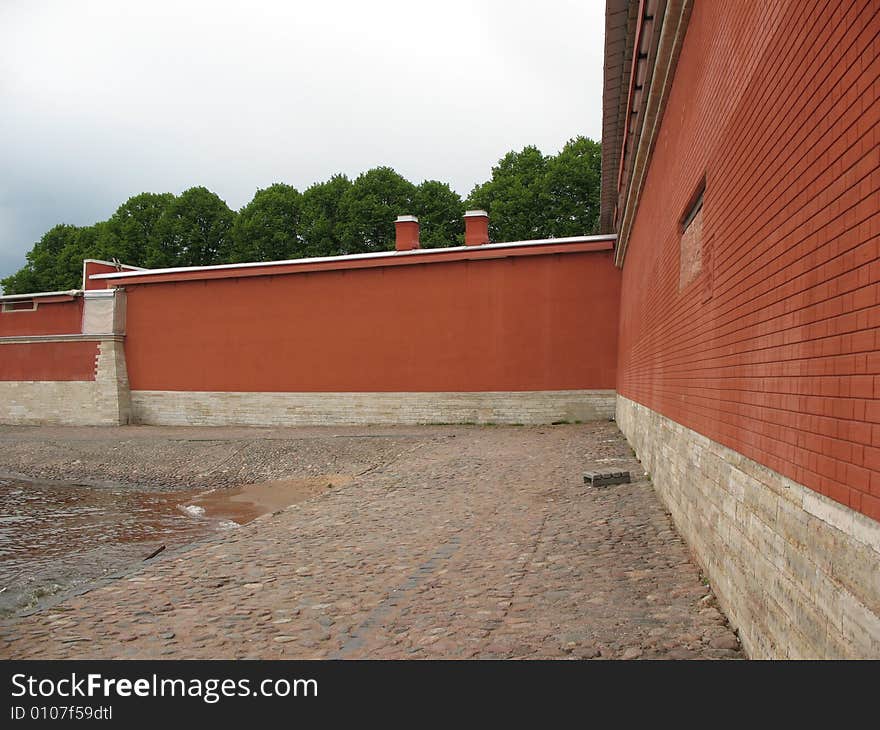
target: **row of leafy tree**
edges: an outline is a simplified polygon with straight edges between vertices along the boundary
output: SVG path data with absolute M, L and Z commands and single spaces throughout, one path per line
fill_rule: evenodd
M 594 231 L 598 215 L 600 164 L 600 145 L 584 136 L 570 140 L 556 156 L 546 156 L 533 146 L 505 155 L 492 170 L 491 180 L 476 186 L 464 202 L 448 184 L 431 180 L 415 185 L 388 167 L 377 167 L 352 180 L 340 174 L 300 192 L 282 182 L 257 191 L 253 199 L 237 213 L 216 195 L 204 187 L 193 187 L 176 196 L 169 193 L 142 193 L 129 199 L 106 221 L 83 227 L 61 224 L 47 231 L 28 253 L 26 266 L 0 282 L 5 294 L 74 289 L 79 286 L 83 258 L 115 259 L 128 264 L 150 268 L 275 260 L 387 250 L 394 247 L 394 220 L 398 214 L 414 214 L 420 218 L 422 247 L 459 246 L 463 241 L 463 214 L 466 208 L 480 208 L 489 211 L 492 241 L 508 241 L 584 234 Z

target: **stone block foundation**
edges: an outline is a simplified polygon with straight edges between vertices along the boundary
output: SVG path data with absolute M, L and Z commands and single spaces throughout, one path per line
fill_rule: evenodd
M 880 658 L 880 523 L 820 495 L 742 455 L 624 397 L 617 396 L 617 420 L 707 577 L 749 655 L 754 658 Z
M 130 395 L 134 423 L 157 425 L 252 425 L 259 426 L 300 425 L 428 424 L 434 423 L 521 424 L 607 420 L 614 416 L 614 390 L 434 393 L 407 392 L 341 393 L 142 391 L 133 390 Z
M 72 335 L 44 338 L 4 338 L 0 343 L 0 358 L 3 354 L 3 344 L 7 342 L 27 343 L 28 339 L 41 342 L 97 341 L 97 353 L 93 357 L 93 380 L 0 380 L 0 423 L 15 425 L 95 425 L 106 426 L 127 424 L 130 420 L 129 394 L 122 336 L 91 336 Z

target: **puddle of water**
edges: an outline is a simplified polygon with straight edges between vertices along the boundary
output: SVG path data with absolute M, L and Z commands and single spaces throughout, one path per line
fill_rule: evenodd
M 229 489 L 214 490 L 198 495 L 188 502 L 186 509 L 194 512 L 201 511 L 203 515 L 237 523 L 244 524 L 261 515 L 275 511 L 318 495 L 327 489 L 338 488 L 351 482 L 353 477 L 346 475 L 335 474 L 305 478 L 275 481 Z
M 198 494 L 188 490 L 153 492 L 130 487 L 97 487 L 78 484 L 0 480 L 0 615 L 38 606 L 54 595 L 63 593 L 135 564 L 139 564 L 163 544 L 171 550 L 220 531 L 234 529 L 258 517 L 352 481 L 345 475 L 326 476 L 266 483 Z

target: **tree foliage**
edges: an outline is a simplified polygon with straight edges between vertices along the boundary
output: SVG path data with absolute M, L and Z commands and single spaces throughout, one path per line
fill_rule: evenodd
M 167 205 L 156 222 L 154 233 L 154 244 L 148 253 L 147 268 L 210 265 L 221 262 L 221 254 L 227 255 L 230 247 L 230 231 L 235 215 L 217 195 L 203 187 L 194 187 L 185 191 Z
M 1 281 L 5 293 L 25 293 L 45 291 L 64 291 L 79 288 L 81 284 L 83 259 L 93 257 L 93 253 L 97 248 L 96 244 L 105 223 L 100 223 L 89 227 L 80 227 L 64 224 L 60 224 L 47 231 L 26 255 L 27 264 L 16 273 Z
M 116 258 L 120 261 L 135 266 L 147 266 L 147 262 L 154 258 L 153 251 L 157 247 L 156 228 L 161 216 L 176 197 L 171 194 L 143 193 L 132 197 L 118 208 L 106 223 L 96 258 Z
M 346 175 L 335 175 L 327 181 L 310 186 L 302 195 L 302 229 L 307 256 L 331 256 L 343 251 L 342 234 L 341 202 L 352 184 Z
M 297 258 L 304 255 L 303 237 L 300 230 L 303 204 L 302 195 L 290 185 L 276 183 L 268 188 L 258 190 L 251 202 L 239 211 L 232 226 L 229 250 L 224 258 L 230 262 L 269 261 Z
M 578 137 L 569 141 L 557 155 L 548 159 L 544 187 L 549 209 L 545 236 L 562 237 L 589 234 L 597 232 L 600 198 L 601 164 L 601 147 L 599 143 L 585 137 Z
M 412 207 L 415 186 L 389 167 L 378 167 L 361 174 L 344 194 L 340 202 L 342 252 L 348 254 L 386 250 L 394 247 L 395 233 L 394 221 L 398 215 L 407 214 Z
M 548 218 L 548 200 L 546 193 L 547 158 L 535 146 L 529 146 L 518 152 L 508 152 L 492 170 L 492 179 L 473 188 L 468 200 L 469 208 L 486 210 L 489 214 L 491 241 L 515 241 L 545 237 Z
M 439 181 L 430 180 L 423 182 L 414 189 L 412 204 L 412 212 L 420 219 L 420 238 L 421 246 L 427 248 L 445 247 L 452 245 L 464 245 L 464 222 L 463 217 L 465 206 L 459 195 L 447 184 Z
M 485 209 L 489 213 L 491 239 L 497 241 L 526 240 L 536 238 L 582 235 L 594 232 L 597 226 L 600 191 L 601 151 L 600 144 L 584 137 L 569 140 L 557 156 L 545 156 L 535 147 L 529 146 L 518 152 L 508 152 L 492 170 L 491 179 L 473 189 L 468 199 L 469 208 Z
M 420 217 L 422 246 L 428 248 L 463 244 L 463 214 L 466 204 L 447 183 L 430 179 L 415 185 L 389 167 L 376 167 L 352 180 L 340 173 L 301 192 L 282 182 L 257 191 L 252 200 L 236 214 L 214 193 L 203 187 L 193 187 L 176 196 L 169 193 L 140 193 L 122 204 L 108 220 L 84 227 L 60 224 L 47 231 L 27 254 L 25 267 L 0 282 L 5 293 L 66 290 L 80 287 L 83 258 L 116 259 L 124 263 L 145 267 L 196 266 L 235 262 L 277 260 L 386 250 L 394 248 L 394 220 L 403 213 Z M 466 202 L 468 208 L 481 208 L 489 211 L 491 239 L 497 242 L 593 233 L 598 219 L 600 172 L 600 144 L 582 136 L 569 141 L 556 156 L 546 156 L 533 145 L 507 154 L 492 168 L 491 179 L 474 187 Z

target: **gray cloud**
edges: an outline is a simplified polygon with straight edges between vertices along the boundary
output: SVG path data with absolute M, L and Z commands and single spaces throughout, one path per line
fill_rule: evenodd
M 378 164 L 388 164 L 413 181 L 438 179 L 450 182 L 462 195 L 488 177 L 491 167 L 505 151 L 533 143 L 550 154 L 576 134 L 600 137 L 603 23 L 604 3 L 546 0 L 542 3 L 450 0 L 442 3 L 261 0 L 249 3 L 186 0 L 122 3 L 117 0 L 4 1 L 0 10 L 0 277 L 21 267 L 25 253 L 46 229 L 59 222 L 86 225 L 105 218 L 131 195 L 144 191 L 179 191 L 200 183 L 215 191 L 235 209 L 249 201 L 256 189 L 282 180 L 302 189 L 339 171 L 354 176 Z

